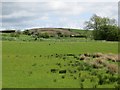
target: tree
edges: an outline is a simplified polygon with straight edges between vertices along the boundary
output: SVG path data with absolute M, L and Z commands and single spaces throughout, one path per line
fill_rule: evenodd
M 96 40 L 101 40 L 114 41 L 118 41 L 118 37 L 120 36 L 118 33 L 119 32 L 118 29 L 117 23 L 115 19 L 111 19 L 107 17 L 102 17 L 95 15 L 93 15 L 90 19 L 90 20 L 85 22 L 86 27 L 85 25 L 86 30 L 93 29 L 93 38 Z
M 49 38 L 50 37 L 48 33 L 44 32 L 46 33 L 42 33 L 41 36 L 41 37 L 45 38 Z
M 16 33 L 11 33 L 10 36 L 13 37 L 19 37 L 20 35 L 21 34 L 14 32 Z
M 63 32 L 57 32 L 58 37 L 62 37 L 65 36 L 61 33 Z
M 95 30 L 93 31 L 93 35 L 95 40 L 101 40 L 114 41 L 118 41 L 118 36 L 119 38 L 118 33 L 118 27 L 117 26 L 105 25 L 106 26 L 102 26 L 101 25 L 100 30 Z
M 23 30 L 23 34 L 27 35 L 31 35 L 30 34 L 29 30 L 25 30 L 24 32 Z
M 85 22 L 85 28 L 88 29 L 99 30 L 101 26 L 109 25 L 116 26 L 117 25 L 117 21 L 115 19 L 111 19 L 107 17 L 103 17 L 103 18 L 99 16 L 97 16 L 96 14 L 94 15 L 90 18 L 90 20 Z
M 103 30 L 103 34 L 104 32 L 106 34 L 106 38 L 104 38 L 105 40 L 110 41 L 118 41 L 118 27 L 116 26 L 106 25 L 108 26 L 103 26 L 101 30 Z M 104 34 L 104 36 L 105 36 L 105 35 Z
M 101 25 L 101 21 L 102 21 L 100 16 L 97 16 L 96 14 L 94 15 L 90 18 L 90 20 L 85 22 L 85 28 L 88 29 L 98 30 L 100 25 Z

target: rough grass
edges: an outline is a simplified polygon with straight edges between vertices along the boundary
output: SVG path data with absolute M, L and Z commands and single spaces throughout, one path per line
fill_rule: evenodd
M 115 43 L 101 42 L 52 42 L 29 42 L 3 41 L 2 53 L 3 59 L 2 58 L 3 64 L 3 87 L 8 88 L 35 88 L 61 88 L 78 88 L 83 87 L 85 88 L 102 87 L 102 86 L 107 88 L 112 87 L 112 89 L 115 85 L 116 84 L 112 83 L 108 85 L 108 83 L 100 85 L 98 80 L 101 80 L 101 76 L 98 76 L 106 73 L 105 70 L 106 68 L 101 69 L 97 69 L 97 70 L 93 68 L 84 62 L 80 60 L 80 55 L 78 54 L 91 53 L 101 52 L 104 53 L 104 54 L 111 53 L 117 54 L 118 48 L 118 44 L 114 42 Z M 66 73 L 60 74 L 59 71 L 62 70 L 67 70 Z M 51 72 L 51 69 L 54 69 L 59 70 L 54 73 Z M 111 64 L 115 63 L 116 65 L 116 62 L 110 62 Z M 90 62 L 94 60 L 93 58 Z M 80 79 L 84 78 L 84 80 Z M 106 74 L 109 75 L 109 73 Z M 102 83 L 102 82 L 103 81 L 99 82 Z
M 2 42 L 0 40 L 0 90 L 2 87 Z
M 118 52 L 118 43 L 116 42 L 112 43 L 106 42 L 49 42 L 51 41 L 45 42 L 22 42 L 10 41 L 12 42 L 7 41 L 3 41 L 3 48 L 2 46 L 3 50 L 3 55 L 11 55 L 9 54 L 16 55 L 16 54 L 23 55 L 37 55 L 44 54 L 42 55 L 55 54 L 66 54 L 71 53 L 75 54 L 86 53 L 86 52 L 91 53 L 99 52 L 104 53 L 113 53 L 117 54 Z

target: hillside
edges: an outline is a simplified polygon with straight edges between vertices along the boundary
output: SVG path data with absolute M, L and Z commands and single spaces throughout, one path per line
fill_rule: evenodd
M 28 29 L 23 32 L 30 32 L 28 33 L 33 34 L 42 33 L 40 34 L 46 33 L 50 35 L 55 35 L 59 34 L 66 35 L 80 35 L 80 33 L 78 32 L 73 31 L 72 29 L 66 28 L 35 28 L 31 29 Z

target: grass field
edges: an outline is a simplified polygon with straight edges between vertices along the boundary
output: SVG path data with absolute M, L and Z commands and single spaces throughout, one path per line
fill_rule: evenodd
M 2 42 L 0 40 L 0 90 L 2 87 Z
M 112 77 L 115 81 L 117 77 L 117 74 L 112 75 L 108 73 L 106 73 L 106 69 L 107 68 L 103 67 L 99 69 L 95 69 L 91 67 L 88 67 L 88 69 L 92 69 L 92 71 L 84 69 L 84 70 L 77 71 L 72 74 L 67 72 L 72 70 L 74 71 L 78 68 L 69 65 L 69 62 L 76 63 L 74 62 L 79 62 L 80 65 L 85 65 L 84 61 L 77 60 L 72 56 L 67 56 L 67 54 L 72 54 L 78 56 L 80 55 L 78 54 L 89 53 L 93 53 L 100 52 L 106 54 L 110 53 L 117 54 L 118 52 L 118 43 L 116 42 L 94 42 L 96 41 L 90 42 L 73 42 L 75 41 L 69 42 L 58 42 L 54 41 L 32 42 L 26 42 L 18 41 L 20 42 L 14 41 L 3 41 L 2 44 L 2 56 L 3 74 L 2 72 L 3 77 L 2 80 L 3 88 L 62 88 L 90 88 L 96 87 L 101 88 L 106 88 L 104 87 L 110 88 L 114 88 L 117 83 L 117 81 L 110 82 L 111 79 L 108 77 Z M 106 78 L 106 83 L 101 84 L 101 85 L 97 83 L 101 81 L 100 80 L 99 76 L 104 74 L 108 79 L 108 83 Z M 59 73 L 60 70 L 68 70 L 64 73 Z M 96 71 L 97 73 L 98 74 L 94 75 L 93 75 Z M 53 72 L 51 72 L 51 69 L 53 69 Z M 58 69 L 55 72 L 54 69 Z M 114 62 L 109 62 L 112 63 Z

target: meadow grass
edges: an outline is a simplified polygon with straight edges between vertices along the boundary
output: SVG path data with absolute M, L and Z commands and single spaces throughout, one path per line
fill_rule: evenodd
M 74 53 L 74 54 L 87 53 L 85 52 L 92 53 L 96 52 L 109 53 L 116 53 L 117 55 L 118 51 L 118 43 L 116 42 L 50 42 L 52 41 L 44 42 L 23 42 L 9 41 L 11 42 L 7 41 L 3 41 L 2 43 L 3 47 L 2 46 L 3 50 L 3 52 L 2 50 L 3 55 L 18 55 L 16 54 L 21 55 L 37 55 L 44 54 L 42 55 L 48 54 L 46 55 L 51 54 L 56 54 L 56 53 L 61 54 Z
M 0 90 L 2 87 L 2 42 L 0 40 Z
M 118 52 L 118 43 L 116 42 L 71 42 L 56 42 L 52 41 L 42 42 L 26 42 L 18 41 L 20 42 L 14 41 L 3 41 L 2 44 L 2 56 L 3 74 L 2 72 L 3 78 L 3 87 L 8 88 L 80 88 L 81 83 L 80 82 L 81 78 L 78 78 L 79 74 L 79 72 L 78 72 L 72 76 L 69 76 L 72 74 L 68 73 L 64 74 L 59 74 L 59 72 L 55 73 L 51 73 L 50 70 L 51 69 L 58 68 L 56 69 L 62 70 L 66 69 L 67 70 L 71 69 L 72 71 L 73 67 L 67 66 L 68 62 L 71 60 L 75 61 L 74 60 L 74 58 L 68 58 L 68 60 L 64 60 L 62 57 L 56 58 L 55 54 L 82 54 L 87 52 L 88 53 L 102 52 L 103 53 L 112 53 L 117 54 Z M 82 83 L 83 86 L 86 85 L 89 87 L 93 87 L 89 79 L 86 79 L 84 83 Z M 84 71 L 86 72 L 81 72 L 83 75 L 84 76 L 88 77 L 89 75 L 89 71 Z M 61 67 L 57 66 L 56 67 L 56 63 L 61 63 Z M 114 87 L 114 84 L 110 84 L 111 87 Z M 109 88 L 109 85 L 105 86 Z M 66 78 L 61 78 L 64 77 Z

